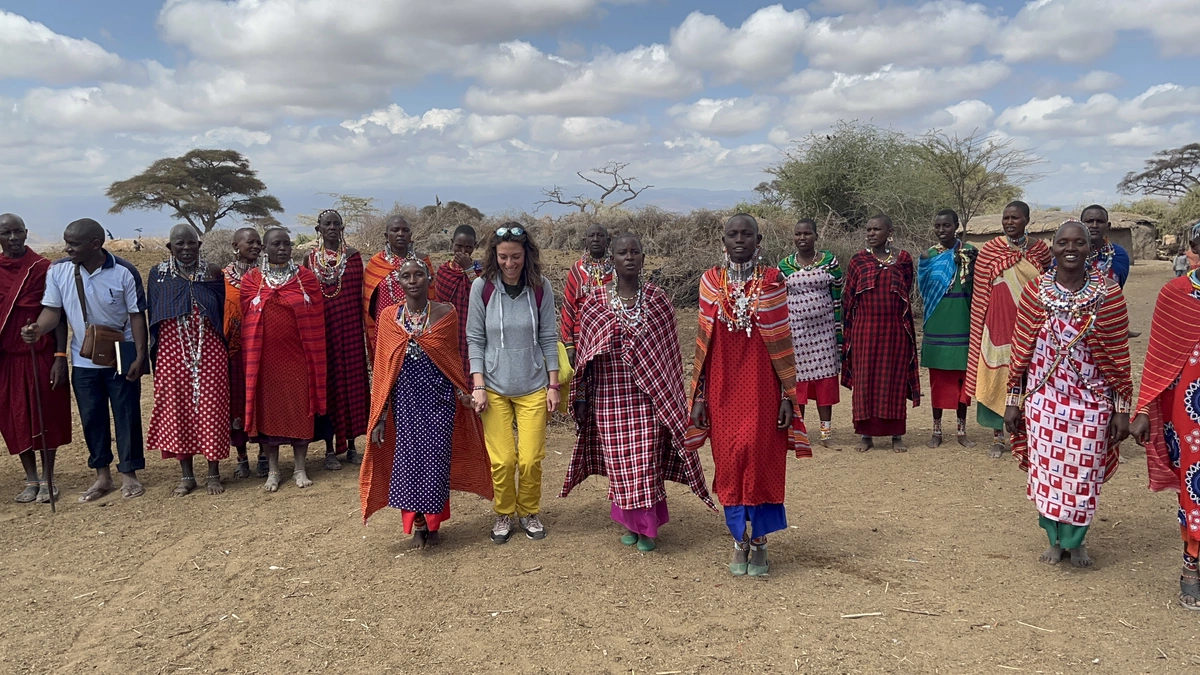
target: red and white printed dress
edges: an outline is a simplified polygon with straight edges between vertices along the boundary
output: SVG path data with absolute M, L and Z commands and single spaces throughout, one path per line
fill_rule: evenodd
M 1054 521 L 1080 526 L 1089 526 L 1095 512 L 1100 487 L 1106 478 L 1108 453 L 1107 430 L 1113 410 L 1109 387 L 1102 378 L 1090 348 L 1079 334 L 1085 320 L 1054 313 L 1040 330 L 1027 376 L 1031 387 L 1024 404 L 1030 466 L 1026 493 L 1042 515 Z M 1064 358 L 1055 360 L 1060 346 L 1069 350 Z

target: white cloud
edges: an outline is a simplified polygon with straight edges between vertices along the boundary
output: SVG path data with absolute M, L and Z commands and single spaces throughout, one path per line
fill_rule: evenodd
M 699 76 L 688 72 L 672 61 L 665 46 L 639 46 L 625 52 L 603 52 L 587 63 L 566 63 L 565 75 L 555 87 L 541 89 L 529 87 L 511 89 L 470 87 L 463 98 L 468 108 L 482 112 L 497 113 L 578 115 L 609 114 L 623 110 L 634 100 L 648 98 L 675 98 L 685 96 L 700 89 L 702 85 Z M 545 60 L 555 58 L 542 55 Z
M 931 107 L 987 90 L 1006 79 L 1010 72 L 1007 66 L 994 61 L 940 69 L 921 68 L 907 69 L 888 66 L 867 75 L 837 74 L 828 87 L 794 98 L 788 114 L 789 124 L 794 131 L 805 133 L 810 129 L 821 128 L 843 119 L 863 119 L 887 115 L 898 115 L 924 111 Z
M 775 106 L 773 100 L 762 98 L 743 98 L 721 99 L 702 98 L 691 104 L 679 104 L 668 108 L 667 114 L 672 116 L 684 128 L 722 136 L 739 135 L 760 130 L 766 127 L 772 118 Z
M 1179 56 L 1200 54 L 1200 45 L 1194 37 L 1200 32 L 1200 12 L 1194 0 L 1030 0 L 1004 30 L 996 35 L 991 45 L 993 51 L 1012 61 L 1029 61 L 1045 58 L 1076 63 L 1090 62 L 1110 52 L 1122 32 L 1147 32 L 1156 39 L 1164 56 Z
M 603 117 L 576 117 L 534 116 L 530 122 L 530 139 L 536 143 L 544 146 L 562 148 L 593 148 L 627 143 L 643 139 L 647 134 L 646 128 Z
M 997 126 L 1021 133 L 1087 136 L 1103 134 L 1127 134 L 1115 137 L 1121 144 L 1129 144 L 1133 138 L 1144 136 L 1148 127 L 1177 119 L 1200 117 L 1200 87 L 1185 87 L 1173 84 L 1154 85 L 1138 96 L 1124 101 L 1108 93 L 1096 94 L 1080 104 L 1070 97 L 1059 95 L 1046 98 L 1034 98 L 1023 104 L 1007 108 L 996 119 Z
M 342 122 L 341 126 L 352 131 L 362 133 L 370 123 L 387 129 L 393 134 L 404 134 L 427 129 L 442 131 L 449 126 L 456 125 L 462 120 L 463 114 L 460 109 L 432 109 L 419 116 L 408 115 L 400 105 L 393 104 L 384 109 L 374 111 L 356 120 Z
M 1124 79 L 1115 73 L 1099 70 L 1093 70 L 1082 76 L 1072 84 L 1072 88 L 1079 91 L 1088 92 L 1098 92 L 1118 88 L 1124 84 Z
M 870 72 L 888 64 L 903 66 L 943 66 L 966 63 L 978 46 L 983 44 L 999 29 L 1000 21 L 979 4 L 968 4 L 959 0 L 937 0 L 915 7 L 889 7 L 881 11 L 858 14 L 848 14 L 820 19 L 808 27 L 802 51 L 809 56 L 809 65 L 829 70 L 854 73 Z
M 66 83 L 106 76 L 116 73 L 123 66 L 120 57 L 107 51 L 90 40 L 72 38 L 57 34 L 42 24 L 28 20 L 23 16 L 0 10 L 0 79 L 33 79 L 53 83 Z
M 758 9 L 736 29 L 729 28 L 719 18 L 696 11 L 689 14 L 679 26 L 671 31 L 670 55 L 681 65 L 699 70 L 714 72 L 718 81 L 758 80 L 785 75 L 791 71 L 795 56 L 804 38 L 809 16 L 802 10 L 787 11 L 779 4 Z
M 989 129 L 995 114 L 993 108 L 985 102 L 977 100 L 966 100 L 948 107 L 929 116 L 926 121 L 931 125 L 950 133 L 955 133 L 961 136 Z
M 815 13 L 826 14 L 838 14 L 860 12 L 867 12 L 876 11 L 879 3 L 875 0 L 819 0 L 808 5 L 809 10 Z

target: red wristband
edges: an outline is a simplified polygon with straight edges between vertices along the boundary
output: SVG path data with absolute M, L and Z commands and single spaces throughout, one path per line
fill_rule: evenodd
M 561 385 L 557 384 L 550 384 L 549 386 L 548 384 L 548 389 L 556 391 L 560 391 L 561 387 Z

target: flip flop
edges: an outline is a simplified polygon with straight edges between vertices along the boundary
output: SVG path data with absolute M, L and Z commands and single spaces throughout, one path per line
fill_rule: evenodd
M 114 488 L 110 487 L 106 489 L 98 489 L 93 487 L 85 491 L 80 497 L 78 501 L 81 503 L 88 503 L 98 501 L 112 492 L 113 492 Z
M 50 491 L 46 487 L 46 482 L 40 482 L 37 500 L 38 503 L 50 503 Z M 60 490 L 57 485 L 53 489 L 53 498 L 56 503 L 59 499 Z
M 14 501 L 17 503 L 31 503 L 35 501 L 37 497 L 39 485 L 39 481 L 30 481 L 26 480 L 24 484 L 24 489 L 16 497 Z
M 122 486 L 121 490 L 123 498 L 128 499 L 139 497 L 145 494 L 144 486 L 140 485 L 134 487 Z

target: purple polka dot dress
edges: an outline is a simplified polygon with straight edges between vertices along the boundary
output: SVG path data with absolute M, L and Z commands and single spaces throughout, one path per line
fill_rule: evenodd
M 443 511 L 449 498 L 452 439 L 456 408 L 454 386 L 427 355 L 415 350 L 407 354 L 393 390 L 396 449 L 389 486 L 388 503 L 390 507 L 426 514 L 437 514 Z

